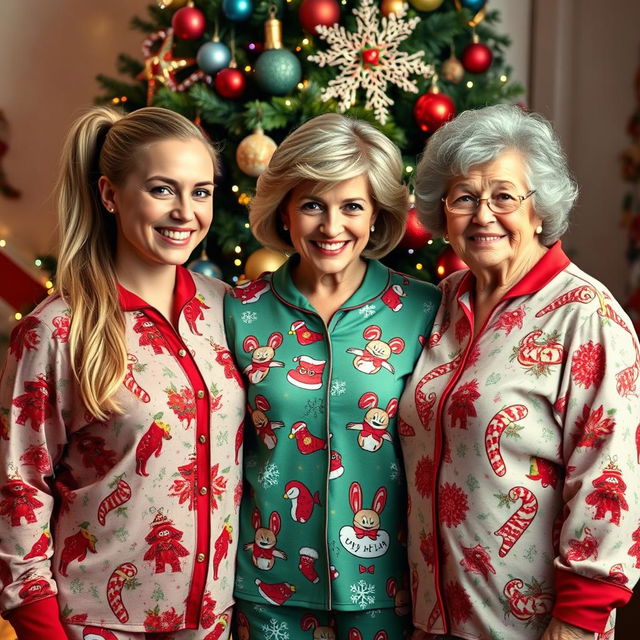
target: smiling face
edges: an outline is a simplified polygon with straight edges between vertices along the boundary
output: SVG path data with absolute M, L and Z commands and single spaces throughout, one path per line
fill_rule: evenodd
M 292 243 L 300 257 L 300 270 L 308 277 L 316 279 L 331 275 L 348 277 L 362 268 L 361 254 L 369 240 L 371 225 L 375 222 L 376 213 L 367 178 L 363 175 L 340 182 L 321 194 L 315 192 L 313 182 L 303 182 L 293 189 L 288 197 L 284 208 L 283 223 L 288 226 Z
M 518 267 L 519 263 L 538 255 L 543 249 L 534 230 L 542 221 L 534 212 L 531 198 L 523 201 L 514 213 L 497 215 L 488 208 L 487 203 L 484 199 L 473 215 L 454 215 L 445 207 L 447 230 L 450 242 L 455 252 L 470 268 L 477 275 L 484 270 Z M 490 162 L 472 167 L 466 176 L 458 176 L 450 180 L 447 191 L 447 198 L 449 202 L 467 198 L 515 198 L 528 195 L 530 188 L 526 178 L 524 159 L 518 152 L 506 151 Z
M 144 269 L 159 265 L 182 265 L 205 236 L 212 221 L 212 208 L 214 169 L 211 154 L 200 140 L 169 139 L 151 143 L 138 150 L 132 171 L 122 185 L 113 185 L 105 176 L 101 177 L 99 185 L 105 206 L 114 210 L 117 220 L 116 266 L 118 271 Z

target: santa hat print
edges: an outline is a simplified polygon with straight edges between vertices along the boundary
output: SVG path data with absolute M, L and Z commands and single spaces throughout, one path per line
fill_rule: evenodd
M 293 594 L 296 590 L 295 586 L 285 582 L 284 583 L 268 584 L 257 578 L 255 582 L 258 587 L 258 591 L 263 598 L 273 605 L 280 606 L 284 604 Z

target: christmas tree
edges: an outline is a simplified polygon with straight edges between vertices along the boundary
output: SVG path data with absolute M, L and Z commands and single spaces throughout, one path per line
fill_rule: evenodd
M 172 109 L 195 121 L 220 147 L 224 168 L 217 178 L 214 225 L 206 241 L 206 257 L 194 263 L 196 269 L 215 273 L 217 269 L 229 283 L 276 268 L 283 258 L 259 247 L 249 231 L 247 206 L 255 189 L 255 181 L 278 144 L 292 129 L 312 117 L 331 110 L 372 122 L 402 149 L 407 182 L 428 137 L 435 129 L 462 110 L 515 99 L 524 89 L 510 80 L 504 53 L 510 38 L 495 31 L 500 16 L 489 8 L 487 0 L 391 0 L 307 0 L 159 0 L 148 8 L 148 19 L 134 18 L 131 26 L 145 33 L 142 61 L 125 55 L 119 56 L 118 70 L 134 80 L 126 83 L 104 75 L 97 76 L 104 92 L 99 101 L 115 103 L 130 111 L 151 104 Z M 433 242 L 410 208 L 404 242 L 384 260 L 390 267 L 432 281 L 451 268 L 439 242 Z

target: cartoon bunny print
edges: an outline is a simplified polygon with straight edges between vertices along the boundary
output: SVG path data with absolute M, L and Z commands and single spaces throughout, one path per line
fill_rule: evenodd
M 265 570 L 271 570 L 275 563 L 276 558 L 287 560 L 287 554 L 276 548 L 277 538 L 281 525 L 281 519 L 278 513 L 274 511 L 270 514 L 269 521 L 269 527 L 263 527 L 262 522 L 261 513 L 257 507 L 253 510 L 252 517 L 252 522 L 255 532 L 253 542 L 245 544 L 244 549 L 252 551 L 252 559 L 253 563 L 258 569 Z
M 401 353 L 404 349 L 405 345 L 404 340 L 398 337 L 394 337 L 386 342 L 381 340 L 382 335 L 382 331 L 380 327 L 376 325 L 371 325 L 363 331 L 363 337 L 368 341 L 363 350 L 355 348 L 348 348 L 346 351 L 356 356 L 353 362 L 353 366 L 359 371 L 366 374 L 376 374 L 383 368 L 392 373 L 395 371 L 393 366 L 389 362 L 391 355 Z
M 386 430 L 389 425 L 390 419 L 395 416 L 398 406 L 398 399 L 392 398 L 384 409 L 378 406 L 379 402 L 377 395 L 372 392 L 367 392 L 361 396 L 358 405 L 361 409 L 368 409 L 361 423 L 349 422 L 345 428 L 359 431 L 358 438 L 358 444 L 363 450 L 371 452 L 377 451 L 382 447 L 384 440 L 392 442 L 392 437 Z
M 262 382 L 268 374 L 271 368 L 276 367 L 283 367 L 285 363 L 274 360 L 277 348 L 282 344 L 283 338 L 282 333 L 275 332 L 270 335 L 266 345 L 261 345 L 256 337 L 252 335 L 246 337 L 243 342 L 243 348 L 245 352 L 251 352 L 251 363 L 243 370 L 250 382 L 256 384 Z
M 354 515 L 352 525 L 342 527 L 340 531 L 340 542 L 347 551 L 356 557 L 365 558 L 376 558 L 385 554 L 389 547 L 389 534 L 381 528 L 380 516 L 386 504 L 387 492 L 384 487 L 379 487 L 375 493 L 372 503 L 371 508 L 363 508 L 363 494 L 361 486 L 358 482 L 353 482 L 349 489 L 349 504 Z

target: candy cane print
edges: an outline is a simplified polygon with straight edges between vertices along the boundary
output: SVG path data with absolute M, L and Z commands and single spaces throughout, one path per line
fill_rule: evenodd
M 598 310 L 598 314 L 603 317 L 612 320 L 616 324 L 629 333 L 631 333 L 629 329 L 626 325 L 624 321 L 610 305 L 605 302 L 601 306 Z
M 544 616 L 552 609 L 554 597 L 548 593 L 541 593 L 534 595 L 525 595 L 520 591 L 524 585 L 523 581 L 519 579 L 511 579 L 504 587 L 504 595 L 509 599 L 510 613 L 519 620 L 526 621 L 530 620 L 535 616 Z
M 446 363 L 435 368 L 428 372 L 419 382 L 419 386 L 421 386 L 432 380 L 453 370 L 456 368 L 463 356 L 458 355 L 452 362 Z
M 128 390 L 144 403 L 150 402 L 150 397 L 148 393 L 138 385 L 133 375 L 133 368 L 138 361 L 137 357 L 131 354 L 128 354 L 127 372 L 125 375 L 123 383 L 126 389 Z
M 120 477 L 118 480 L 116 488 L 100 502 L 98 509 L 97 517 L 100 524 L 104 526 L 106 521 L 106 516 L 109 512 L 125 503 L 130 499 L 132 494 L 131 487 Z
M 122 623 L 126 623 L 129 619 L 129 615 L 123 603 L 121 594 L 125 584 L 133 578 L 137 573 L 137 567 L 131 563 L 126 562 L 116 568 L 109 579 L 107 587 L 107 597 L 109 605 L 118 620 Z
M 502 557 L 506 556 L 517 541 L 524 533 L 534 519 L 538 509 L 538 503 L 534 494 L 526 488 L 521 486 L 516 486 L 509 491 L 508 498 L 514 502 L 522 498 L 522 505 L 494 534 L 503 538 L 502 544 L 499 550 L 499 556 Z
M 448 329 L 450 325 L 450 318 L 448 313 L 443 320 L 443 323 L 439 330 L 433 333 L 429 340 L 428 345 L 429 348 L 433 348 L 439 343 L 441 339 L 444 334 Z
M 589 285 L 582 285 L 567 292 L 556 298 L 546 306 L 535 314 L 535 317 L 540 317 L 550 312 L 554 311 L 563 306 L 574 302 L 587 303 L 594 299 L 596 295 L 595 289 Z
M 507 407 L 498 412 L 492 419 L 487 426 L 485 433 L 485 448 L 491 467 L 498 476 L 504 476 L 506 472 L 506 467 L 500 451 L 500 439 L 502 434 L 508 426 L 526 417 L 528 413 L 526 406 L 518 404 L 514 404 Z

